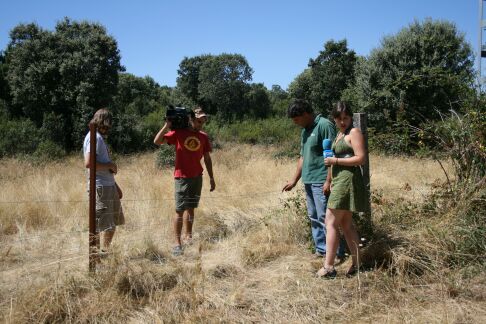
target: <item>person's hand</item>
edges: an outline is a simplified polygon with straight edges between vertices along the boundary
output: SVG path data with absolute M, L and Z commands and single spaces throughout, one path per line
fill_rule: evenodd
M 121 189 L 117 183 L 115 183 L 116 189 L 119 196 L 119 199 L 122 199 L 123 195 L 123 193 Z
M 333 157 L 329 157 L 324 159 L 324 164 L 327 166 L 335 165 L 336 163 L 337 158 Z
M 117 165 L 115 163 L 111 163 L 110 168 L 109 166 L 109 171 L 114 174 L 117 174 Z
M 210 192 L 214 191 L 216 187 L 215 181 L 214 178 L 210 178 Z
M 172 122 L 170 120 L 166 120 L 164 127 L 167 129 L 172 129 Z
M 329 196 L 329 195 L 331 191 L 331 183 L 328 181 L 326 181 L 323 186 L 323 193 L 325 196 Z
M 296 183 L 292 181 L 293 182 L 289 181 L 288 181 L 286 185 L 283 187 L 282 192 L 286 191 L 290 191 L 295 187 Z

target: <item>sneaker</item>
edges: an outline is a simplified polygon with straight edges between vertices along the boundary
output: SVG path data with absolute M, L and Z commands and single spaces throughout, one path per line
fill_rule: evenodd
M 322 258 L 326 256 L 326 253 L 324 252 L 318 251 L 316 250 L 314 254 L 315 257 Z
M 337 273 L 334 267 L 331 268 L 321 267 L 316 274 L 318 278 L 329 279 L 333 279 L 336 277 Z
M 177 245 L 172 248 L 172 255 L 175 256 L 179 256 L 183 255 L 184 251 L 183 253 L 183 247 L 181 245 Z

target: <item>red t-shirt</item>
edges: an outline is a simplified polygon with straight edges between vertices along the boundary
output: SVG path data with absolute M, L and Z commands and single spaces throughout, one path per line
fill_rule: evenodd
M 164 139 L 166 139 L 168 144 L 175 145 L 176 147 L 176 153 L 174 177 L 177 178 L 193 178 L 202 175 L 203 169 L 200 162 L 201 159 L 206 152 L 211 152 L 211 147 L 207 133 L 185 129 L 176 129 L 178 130 L 173 130 L 164 135 Z

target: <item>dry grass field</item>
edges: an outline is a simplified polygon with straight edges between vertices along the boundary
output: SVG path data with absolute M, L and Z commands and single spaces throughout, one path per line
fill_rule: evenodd
M 435 161 L 371 156 L 371 178 L 374 195 L 374 221 L 390 231 L 374 239 L 363 250 L 363 259 L 370 267 L 355 278 L 345 278 L 343 273 L 350 260 L 339 266 L 337 279 L 328 281 L 316 278 L 315 273 L 323 261 L 314 257 L 309 247 L 309 231 L 303 206 L 303 194 L 300 189 L 286 194 L 279 191 L 295 171 L 295 161 L 272 160 L 273 148 L 241 145 L 228 146 L 213 153 L 213 159 L 217 189 L 210 193 L 205 180 L 200 207 L 196 211 L 194 244 L 187 247 L 184 255 L 177 258 L 171 256 L 171 219 L 174 210 L 172 170 L 156 170 L 153 153 L 120 158 L 117 181 L 124 191 L 123 204 L 127 223 L 116 232 L 112 256 L 102 260 L 95 277 L 87 274 L 87 239 L 88 209 L 85 172 L 78 156 L 59 162 L 36 166 L 16 160 L 0 160 L 0 318 L 7 323 L 40 322 L 91 322 L 166 323 L 261 322 L 286 323 L 361 322 L 478 323 L 486 322 L 486 279 L 472 268 L 469 277 L 450 271 L 445 267 L 433 267 L 418 256 L 423 252 L 437 255 L 441 251 L 427 238 L 427 226 L 393 227 L 393 220 L 404 216 L 416 221 L 415 209 L 395 211 L 394 204 L 423 202 L 432 187 L 445 182 L 444 172 Z M 384 266 L 383 259 L 394 267 Z

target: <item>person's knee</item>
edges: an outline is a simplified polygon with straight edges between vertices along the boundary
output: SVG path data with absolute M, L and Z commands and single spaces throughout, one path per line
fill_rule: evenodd
M 337 228 L 339 224 L 338 225 L 337 219 L 331 214 L 332 215 L 328 215 L 330 214 L 326 215 L 325 221 L 326 227 L 330 227 Z

